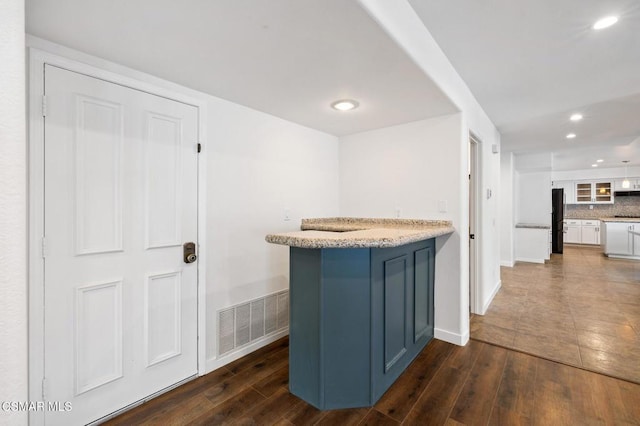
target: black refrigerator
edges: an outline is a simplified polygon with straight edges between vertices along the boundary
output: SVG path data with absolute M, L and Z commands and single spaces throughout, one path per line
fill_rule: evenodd
M 562 254 L 563 253 L 564 217 L 564 189 L 560 188 L 558 189 L 552 189 L 552 253 Z

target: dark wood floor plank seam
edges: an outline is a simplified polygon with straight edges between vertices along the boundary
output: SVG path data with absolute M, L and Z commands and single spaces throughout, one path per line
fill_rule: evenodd
M 480 353 L 478 353 L 475 357 L 470 368 L 466 372 L 464 381 L 457 394 L 455 398 L 455 401 L 451 406 L 447 415 L 447 419 L 450 419 L 455 420 L 451 418 L 452 413 L 461 394 L 464 389 L 467 382 L 468 381 L 472 371 L 473 371 L 473 368 L 478 360 Z
M 617 376 L 613 374 L 602 371 L 595 371 L 591 369 L 581 366 L 565 362 L 561 360 L 554 359 L 540 355 L 527 352 L 523 350 L 502 345 L 483 340 L 478 338 L 470 337 L 470 340 L 481 342 L 481 343 L 499 347 L 512 351 L 521 353 L 548 361 L 553 362 L 592 373 L 596 374 L 600 374 L 604 376 L 630 383 L 636 385 L 640 385 L 640 382 L 635 381 L 625 377 Z
M 414 408 L 426 391 L 429 386 L 437 375 L 443 368 L 446 364 L 447 359 L 451 356 L 452 351 L 450 350 L 447 354 L 445 359 L 441 362 L 439 367 L 435 371 L 422 390 L 415 400 L 411 407 L 399 423 L 402 424 Z
M 502 366 L 501 376 L 497 386 L 496 387 L 495 391 L 494 396 L 492 399 L 491 407 L 487 420 L 486 425 L 489 425 L 492 417 L 493 412 L 496 406 L 497 398 L 499 391 L 504 379 L 506 366 L 508 360 L 509 354 L 507 351 L 507 356 L 505 356 L 505 359 Z

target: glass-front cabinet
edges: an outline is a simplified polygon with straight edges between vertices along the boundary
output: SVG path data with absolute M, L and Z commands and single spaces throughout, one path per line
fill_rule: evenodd
M 576 182 L 576 204 L 593 204 L 600 203 L 602 204 L 613 203 L 613 186 L 612 181 L 593 181 L 589 182 Z

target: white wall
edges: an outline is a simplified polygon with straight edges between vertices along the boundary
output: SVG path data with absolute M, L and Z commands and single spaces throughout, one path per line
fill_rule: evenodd
M 436 242 L 435 309 L 436 337 L 460 344 L 468 337 L 468 325 L 461 322 L 462 310 L 468 313 L 468 293 L 461 294 L 461 280 L 469 280 L 461 266 L 461 242 L 466 236 L 466 218 L 462 210 L 464 187 L 468 186 L 466 176 L 459 166 L 461 155 L 462 123 L 460 114 L 454 114 L 347 136 L 340 139 L 340 208 L 342 216 L 371 217 L 396 217 L 396 208 L 401 208 L 401 217 L 451 220 L 457 230 L 454 234 L 438 238 Z M 439 212 L 438 201 L 446 201 L 448 212 Z
M 551 214 L 552 210 L 551 195 L 551 172 L 516 172 L 515 187 L 516 211 L 515 216 L 516 218 L 515 223 L 531 223 L 551 225 Z
M 24 2 L 19 0 L 3 0 L 0 4 L 0 84 L 0 228 L 0 324 L 0 401 L 28 401 L 27 346 L 27 249 L 26 168 L 25 103 L 25 77 Z M 27 424 L 27 412 L 2 412 L 0 414 L 0 425 Z
M 402 218 L 415 218 L 455 220 L 459 226 L 461 203 L 458 191 L 462 180 L 458 169 L 450 166 L 452 162 L 458 162 L 460 154 L 461 120 L 459 113 L 352 135 L 340 138 L 340 209 L 343 216 L 396 217 L 396 209 L 400 208 Z M 438 212 L 438 200 L 444 200 L 448 206 L 448 212 Z
M 505 266 L 512 267 L 514 263 L 514 202 L 513 192 L 514 170 L 514 157 L 513 153 L 510 152 L 501 154 L 501 189 L 500 194 L 501 198 L 500 205 L 500 237 L 501 259 L 501 265 Z
M 294 124 L 254 110 L 214 98 L 209 98 L 208 140 L 207 233 L 207 358 L 210 362 L 216 355 L 216 311 L 222 308 L 288 288 L 289 284 L 289 247 L 268 244 L 263 240 L 267 233 L 299 230 L 301 218 L 338 216 L 339 177 L 338 139 L 333 136 Z M 291 220 L 286 222 L 282 219 L 285 207 L 291 210 Z
M 552 171 L 552 154 L 548 152 L 536 153 L 514 154 L 514 169 L 519 172 Z
M 462 113 L 462 132 L 459 162 L 450 162 L 449 167 L 457 168 L 461 175 L 467 175 L 468 131 L 472 131 L 482 142 L 480 146 L 481 176 L 482 193 L 486 194 L 486 189 L 491 189 L 494 195 L 490 198 L 483 196 L 480 207 L 481 218 L 478 230 L 479 258 L 479 273 L 478 306 L 473 310 L 482 314 L 500 285 L 500 250 L 499 231 L 497 226 L 500 194 L 500 160 L 498 155 L 492 153 L 492 145 L 497 145 L 499 150 L 500 136 L 497 130 L 462 79 L 451 64 L 407 0 L 399 0 L 391 2 L 384 0 L 358 0 L 363 7 L 434 82 L 454 103 Z M 463 305 L 467 303 L 468 293 L 468 238 L 465 233 L 460 242 L 460 265 L 461 271 L 458 291 L 461 296 L 459 303 Z M 460 190 L 460 212 L 462 219 L 459 229 L 468 229 L 468 189 L 465 184 Z M 468 334 L 468 314 L 461 308 L 450 315 L 459 315 L 457 322 Z M 432 179 L 440 179 L 434 174 Z

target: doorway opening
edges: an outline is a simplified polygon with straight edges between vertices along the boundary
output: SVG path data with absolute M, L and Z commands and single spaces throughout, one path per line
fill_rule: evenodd
M 480 236 L 478 233 L 479 217 L 479 213 L 481 202 L 480 195 L 480 171 L 481 165 L 479 151 L 481 141 L 474 134 L 470 132 L 469 141 L 469 154 L 468 158 L 469 182 L 469 282 L 469 309 L 470 313 L 480 313 L 481 309 L 478 305 L 478 297 L 479 253 L 479 248 Z

